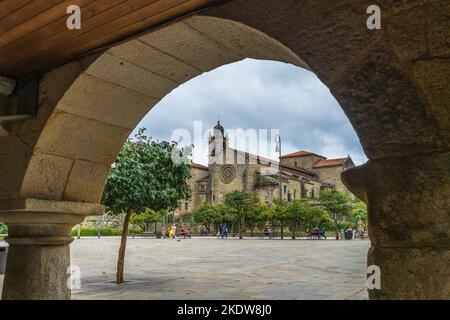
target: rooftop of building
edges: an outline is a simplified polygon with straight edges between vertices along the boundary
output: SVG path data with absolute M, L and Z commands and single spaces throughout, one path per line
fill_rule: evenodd
M 303 150 L 301 150 L 293 153 L 292 153 L 281 156 L 281 159 L 286 158 L 298 157 L 307 156 L 314 156 L 319 157 L 325 159 L 327 158 L 323 156 L 316 153 L 311 152 Z
M 313 168 L 315 169 L 319 168 L 328 167 L 341 166 L 350 158 L 348 157 L 344 158 L 334 159 L 328 159 L 320 160 L 314 164 Z

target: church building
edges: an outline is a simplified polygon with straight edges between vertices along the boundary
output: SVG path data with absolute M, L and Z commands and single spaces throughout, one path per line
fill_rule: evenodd
M 178 216 L 190 215 L 199 206 L 204 203 L 215 204 L 223 203 L 227 194 L 237 190 L 256 193 L 260 200 L 270 205 L 275 198 L 280 198 L 280 192 L 282 200 L 287 202 L 297 199 L 307 198 L 313 200 L 318 197 L 321 190 L 325 188 L 330 188 L 350 193 L 341 180 L 341 172 L 355 166 L 350 156 L 337 159 L 328 159 L 321 155 L 306 151 L 300 151 L 284 155 L 277 161 L 232 148 L 229 145 L 228 137 L 219 121 L 214 128 L 214 134 L 209 137 L 209 157 L 208 166 L 191 163 L 191 177 L 189 183 L 192 193 L 191 199 L 181 201 L 179 207 L 174 213 Z

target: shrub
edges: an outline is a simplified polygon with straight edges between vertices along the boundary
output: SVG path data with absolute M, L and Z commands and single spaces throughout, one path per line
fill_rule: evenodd
M 103 236 L 121 236 L 123 230 L 119 229 L 105 228 L 100 228 L 100 235 Z M 80 235 L 85 237 L 88 236 L 97 236 L 97 228 L 93 227 L 82 227 L 80 231 Z M 77 229 L 75 226 L 72 230 L 72 236 L 77 236 Z
M 8 234 L 8 229 L 6 225 L 2 224 L 0 224 L 0 234 L 4 235 Z

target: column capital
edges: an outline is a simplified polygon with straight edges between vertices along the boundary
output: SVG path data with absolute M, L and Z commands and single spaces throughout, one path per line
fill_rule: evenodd
M 44 245 L 68 245 L 72 240 L 70 232 L 72 227 L 81 222 L 89 215 L 101 215 L 104 211 L 104 206 L 97 204 L 82 203 L 63 201 L 58 201 L 35 199 L 8 199 L 4 200 L 0 200 L 0 221 L 8 225 L 9 231 L 7 241 L 11 246 Z
M 382 247 L 396 247 L 450 249 L 450 168 L 450 152 L 437 152 L 427 154 L 370 161 L 364 165 L 343 172 L 342 179 L 348 188 L 368 204 L 369 214 L 369 233 L 373 246 Z

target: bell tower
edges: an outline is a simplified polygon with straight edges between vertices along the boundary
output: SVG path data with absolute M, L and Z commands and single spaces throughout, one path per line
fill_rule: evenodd
M 209 159 L 209 165 L 216 164 L 221 165 L 226 164 L 226 154 L 228 146 L 228 138 L 225 134 L 225 131 L 219 120 L 216 125 L 213 129 L 213 133 L 209 137 L 208 145 Z

